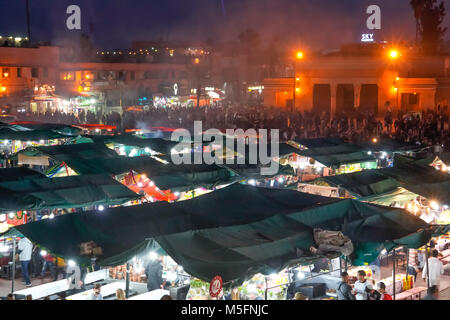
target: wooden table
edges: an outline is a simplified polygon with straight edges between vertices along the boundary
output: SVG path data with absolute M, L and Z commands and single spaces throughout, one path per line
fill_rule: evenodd
M 409 298 L 411 298 L 411 300 L 413 300 L 413 296 L 418 295 L 420 300 L 422 292 L 427 291 L 427 288 L 425 287 L 417 287 L 405 291 L 398 294 L 396 294 L 396 300 L 405 300 Z
M 103 297 L 106 297 L 115 294 L 117 289 L 121 288 L 119 289 L 125 290 L 126 285 L 125 281 L 121 281 L 123 282 L 115 282 L 105 285 L 101 287 L 101 293 Z M 66 300 L 87 300 L 93 291 L 93 289 L 91 289 L 86 291 L 67 297 Z
M 167 290 L 157 289 L 143 294 L 137 295 L 128 299 L 129 300 L 160 300 L 164 295 L 168 295 L 171 293 Z

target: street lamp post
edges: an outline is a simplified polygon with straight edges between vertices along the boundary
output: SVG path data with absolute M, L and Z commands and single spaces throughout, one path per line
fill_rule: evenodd
M 297 61 L 303 59 L 304 54 L 303 53 L 302 51 L 298 51 L 296 54 L 295 62 L 294 67 L 294 72 L 293 91 L 293 100 L 292 111 L 294 111 L 296 106 L 296 93 L 298 89 L 297 87 L 297 83 L 299 80 L 299 78 L 297 76 Z

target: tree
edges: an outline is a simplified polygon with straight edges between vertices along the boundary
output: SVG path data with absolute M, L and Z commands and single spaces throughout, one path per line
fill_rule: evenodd
M 410 3 L 410 4 L 414 11 L 414 15 L 416 22 L 416 42 L 417 44 L 419 39 L 420 23 L 420 19 L 423 8 L 425 4 L 426 0 L 411 0 Z
M 421 45 L 422 49 L 425 54 L 435 54 L 440 50 L 447 27 L 442 27 L 442 26 L 446 12 L 445 7 L 443 2 L 438 3 L 438 0 L 424 0 L 423 5 L 420 9 L 418 9 L 420 13 L 419 18 L 419 30 L 421 38 Z
M 238 37 L 240 44 L 241 51 L 245 54 L 246 58 L 247 70 L 247 75 L 245 78 L 249 81 L 254 80 L 252 76 L 252 71 L 255 67 L 260 65 L 262 56 L 261 42 L 261 38 L 258 32 L 252 29 L 246 29 L 245 31 L 240 33 Z

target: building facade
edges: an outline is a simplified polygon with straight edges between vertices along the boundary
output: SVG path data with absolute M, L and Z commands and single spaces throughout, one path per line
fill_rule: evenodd
M 327 111 L 333 114 L 340 112 L 350 113 L 357 108 L 368 109 L 378 116 L 383 115 L 389 107 L 393 112 L 400 110 L 407 112 L 434 109 L 439 105 L 448 105 L 450 98 L 450 71 L 449 64 L 450 58 L 442 57 L 417 58 L 409 57 L 400 57 L 394 60 L 377 56 L 361 56 L 357 57 L 347 56 L 325 56 L 307 58 L 297 63 L 295 77 L 285 78 L 270 78 L 264 80 L 264 104 L 268 106 L 275 106 L 283 108 L 294 108 L 301 111 Z
M 31 105 L 32 112 L 45 112 L 48 108 L 55 109 L 55 104 L 60 103 L 61 98 L 87 97 L 89 101 L 94 101 L 101 104 L 102 111 L 121 111 L 122 107 L 136 105 L 140 97 L 150 101 L 153 94 L 169 95 L 190 95 L 189 75 L 186 65 L 178 63 L 112 62 L 85 62 L 81 61 L 69 62 L 60 60 L 60 47 L 43 46 L 34 48 L 20 47 L 0 47 L 0 107 L 7 105 L 20 106 Z

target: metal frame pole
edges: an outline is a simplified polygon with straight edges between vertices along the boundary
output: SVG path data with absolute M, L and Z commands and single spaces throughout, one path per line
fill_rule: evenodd
M 268 293 L 268 284 L 267 277 L 265 277 L 265 282 L 266 286 L 265 291 L 265 300 L 269 300 L 267 299 Z
M 396 300 L 396 282 L 395 278 L 396 274 L 395 270 L 396 260 L 396 252 L 394 247 L 393 254 L 393 300 Z
M 125 294 L 127 299 L 129 298 L 129 294 L 130 280 L 130 264 L 131 263 L 127 262 L 126 267 L 126 285 Z
M 427 275 L 427 289 L 431 288 L 430 287 L 429 272 L 428 252 L 428 245 L 429 244 L 425 245 L 425 257 L 426 261 Z
M 406 253 L 406 278 L 408 281 L 409 272 L 408 274 L 409 258 L 409 249 L 407 246 Z
M 14 293 L 15 277 L 15 273 L 16 265 L 15 261 L 16 251 L 16 238 L 14 235 L 13 240 L 13 250 L 12 267 L 12 274 L 11 282 L 12 280 L 11 287 L 11 291 L 12 295 Z

